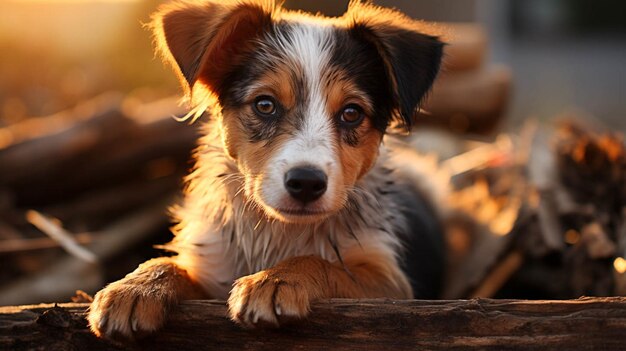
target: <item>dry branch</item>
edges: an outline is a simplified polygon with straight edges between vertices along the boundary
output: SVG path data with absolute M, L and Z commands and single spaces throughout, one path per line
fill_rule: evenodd
M 26 216 L 28 221 L 50 237 L 59 243 L 62 248 L 68 253 L 88 263 L 97 263 L 98 259 L 91 251 L 87 249 L 77 242 L 72 234 L 68 232 L 56 221 L 51 218 L 47 217 L 36 211 L 31 210 L 26 213 Z
M 488 300 L 484 299 L 452 301 L 332 300 L 315 304 L 310 319 L 276 330 L 244 330 L 227 319 L 225 303 L 214 301 L 186 301 L 175 311 L 165 329 L 153 338 L 143 341 L 133 348 L 166 350 L 201 349 L 235 350 L 330 349 L 334 350 L 429 349 L 453 350 L 475 347 L 485 350 L 532 350 L 561 349 L 565 350 L 620 349 L 626 344 L 626 298 L 583 298 L 577 300 L 555 301 Z M 0 349 L 25 350 L 46 347 L 57 350 L 73 350 L 126 349 L 121 345 L 114 345 L 95 338 L 88 331 L 83 317 L 87 304 L 64 304 L 57 307 L 47 305 L 0 308 Z
M 102 287 L 104 283 L 102 275 L 97 265 L 89 264 L 72 256 L 69 256 L 54 263 L 32 276 L 23 277 L 4 286 L 0 290 L 0 303 L 5 304 L 18 304 L 30 301 L 40 301 L 69 298 L 78 289 L 94 291 Z M 104 261 L 143 240 L 157 229 L 165 226 L 167 222 L 167 217 L 164 213 L 167 205 L 171 202 L 171 196 L 157 200 L 151 206 L 147 206 L 112 224 L 97 235 L 92 243 L 88 247 L 96 256 L 100 262 Z
M 0 254 L 16 253 L 39 250 L 55 248 L 60 247 L 60 243 L 52 238 L 46 237 L 41 238 L 25 239 L 16 239 L 0 240 Z M 93 236 L 89 232 L 75 235 L 73 238 L 78 244 L 87 244 L 93 241 Z

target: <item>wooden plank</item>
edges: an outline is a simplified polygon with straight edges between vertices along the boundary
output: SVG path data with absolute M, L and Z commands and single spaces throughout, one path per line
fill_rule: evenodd
M 84 317 L 87 304 L 71 304 L 5 307 L 0 307 L 0 349 L 20 350 L 45 348 L 58 350 L 75 349 L 93 350 L 134 348 L 168 350 L 200 349 L 239 350 L 255 349 L 266 350 L 301 349 L 365 350 L 391 349 L 395 350 L 424 349 L 454 350 L 475 347 L 485 350 L 531 350 L 562 349 L 566 350 L 621 349 L 626 345 L 626 297 L 582 298 L 577 300 L 549 301 L 494 300 L 486 299 L 427 301 L 415 300 L 353 300 L 337 299 L 315 303 L 310 319 L 276 329 L 244 330 L 226 317 L 227 308 L 223 301 L 185 301 L 173 313 L 167 326 L 155 336 L 132 345 L 113 344 L 96 338 L 88 331 Z

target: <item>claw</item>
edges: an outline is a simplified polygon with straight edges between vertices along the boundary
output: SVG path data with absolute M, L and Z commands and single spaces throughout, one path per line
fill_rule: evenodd
M 105 314 L 99 321 L 97 326 L 98 330 L 102 331 L 105 330 L 108 320 L 108 318 Z
M 258 313 L 254 312 L 253 311 L 252 322 L 253 324 L 257 324 L 259 319 L 259 317 Z

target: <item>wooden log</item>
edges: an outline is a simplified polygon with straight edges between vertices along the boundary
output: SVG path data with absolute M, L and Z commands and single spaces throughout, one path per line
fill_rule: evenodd
M 72 304 L 7 307 L 0 307 L 0 349 L 22 350 L 39 349 L 72 350 L 139 349 L 180 350 L 186 349 L 253 350 L 311 349 L 356 350 L 404 349 L 455 350 L 473 347 L 483 350 L 534 350 L 557 349 L 571 350 L 622 349 L 626 342 L 626 297 L 607 298 L 583 298 L 576 300 L 554 301 L 491 300 L 485 299 L 442 301 L 394 300 L 352 300 L 336 299 L 314 303 L 310 318 L 278 329 L 245 330 L 227 319 L 225 303 L 217 301 L 186 301 L 175 310 L 165 328 L 155 336 L 133 345 L 114 344 L 94 337 L 88 330 L 84 317 L 87 304 Z
M 445 54 L 443 62 L 443 72 L 466 71 L 476 70 L 484 64 L 488 50 L 488 39 L 484 26 L 472 23 L 444 23 L 440 25 L 449 31 L 441 38 L 448 44 L 445 48 Z
M 424 108 L 427 113 L 420 113 L 417 117 L 416 126 L 439 126 L 447 130 L 461 134 L 467 133 L 478 134 L 490 134 L 496 130 L 508 106 L 512 84 L 512 72 L 507 66 L 493 66 L 481 70 L 446 74 L 445 71 L 436 81 L 431 95 L 427 100 Z
M 100 189 L 125 183 L 154 178 L 154 163 L 168 163 L 173 172 L 182 173 L 188 166 L 190 152 L 196 142 L 198 133 L 197 126 L 182 125 L 171 117 L 184 111 L 171 99 L 165 99 L 145 106 L 130 108 L 116 100 L 107 104 L 91 102 L 79 105 L 76 109 L 63 112 L 64 120 L 70 120 L 75 123 L 64 122 L 63 128 L 55 128 L 48 134 L 38 134 L 4 149 L 0 149 L 0 164 L 8 166 L 9 172 L 0 172 L 0 185 L 9 189 L 20 207 L 42 207 L 68 201 L 68 194 L 73 195 L 94 189 Z M 180 177 L 172 179 L 171 184 L 178 185 Z
M 80 103 L 76 107 L 45 117 L 31 118 L 0 128 L 0 150 L 20 144 L 26 144 L 45 137 L 52 136 L 57 138 L 69 130 L 74 129 L 77 125 L 92 119 L 100 111 L 110 111 L 112 106 L 116 106 L 120 104 L 122 100 L 122 94 L 112 92 L 110 93 L 105 93 L 90 100 Z M 35 143 L 28 147 L 36 148 Z M 65 139 L 57 139 L 59 143 Z M 43 148 L 39 150 L 47 150 Z M 57 145 L 53 143 L 51 145 Z
M 90 228 L 101 228 L 107 225 L 112 221 L 136 209 L 151 203 L 156 199 L 171 194 L 175 194 L 180 190 L 182 175 L 177 173 L 158 179 L 124 183 L 112 187 L 98 188 L 80 195 L 74 199 L 45 208 L 41 211 L 65 221 L 64 223 L 71 222 L 76 225 Z
M 125 118 L 119 110 L 119 99 L 98 99 L 84 103 L 72 110 L 66 111 L 50 117 L 46 117 L 37 122 L 37 127 L 30 126 L 40 132 L 18 138 L 19 142 L 0 150 L 0 164 L 5 165 L 9 168 L 11 172 L 0 172 L 0 184 L 9 185 L 34 177 L 49 177 L 48 173 L 56 164 L 70 160 L 82 152 L 95 146 L 106 130 L 120 132 L 120 126 L 126 126 Z M 52 128 L 58 124 L 62 124 L 62 127 Z M 50 127 L 46 127 L 49 123 Z

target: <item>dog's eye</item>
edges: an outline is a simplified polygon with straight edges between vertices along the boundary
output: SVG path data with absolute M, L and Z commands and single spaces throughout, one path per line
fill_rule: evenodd
M 364 114 L 362 110 L 359 106 L 354 104 L 350 104 L 345 107 L 339 116 L 340 122 L 346 126 L 355 126 L 361 123 L 364 117 Z
M 255 100 L 254 107 L 255 110 L 258 114 L 266 116 L 275 114 L 276 110 L 276 104 L 274 100 L 270 97 L 266 96 L 261 96 Z

